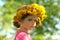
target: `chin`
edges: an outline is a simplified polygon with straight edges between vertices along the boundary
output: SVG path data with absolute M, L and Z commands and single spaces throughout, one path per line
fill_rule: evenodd
M 32 28 L 28 29 L 30 30 L 34 29 Z

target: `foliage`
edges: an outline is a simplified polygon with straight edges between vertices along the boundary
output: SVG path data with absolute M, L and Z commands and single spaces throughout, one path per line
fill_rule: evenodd
M 58 21 L 57 22 L 57 18 L 59 20 L 60 19 L 60 0 L 37 0 L 39 1 L 35 0 L 1 0 L 5 3 L 4 4 L 3 6 L 0 6 L 0 28 L 1 26 L 0 31 L 5 30 L 8 32 L 13 32 L 10 30 L 16 30 L 16 29 L 13 25 L 12 27 L 13 23 L 13 18 L 15 14 L 17 9 L 20 5 L 27 4 L 36 3 L 40 5 L 42 5 L 46 7 L 46 14 L 49 16 L 44 20 L 46 21 L 43 21 L 41 25 L 39 25 L 41 26 L 33 30 L 33 32 L 31 32 L 32 36 L 35 32 L 36 34 L 34 35 L 39 35 L 37 34 L 41 35 L 40 34 L 42 35 L 45 34 L 43 35 L 48 34 L 53 34 L 53 33 L 58 31 L 56 30 L 60 30 L 56 28 L 56 26 L 58 23 L 59 22 L 60 22 L 60 21 Z M 36 40 L 41 40 L 39 39 L 33 39 Z M 0 37 L 2 39 L 0 40 L 4 39 Z M 37 36 L 36 38 L 38 38 Z M 6 35 L 7 35 L 7 34 L 6 33 Z
M 37 35 L 33 37 L 33 40 L 44 40 L 44 39 L 43 35 Z

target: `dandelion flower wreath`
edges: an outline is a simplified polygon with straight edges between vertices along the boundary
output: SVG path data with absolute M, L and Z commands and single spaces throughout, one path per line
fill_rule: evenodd
M 46 12 L 44 7 L 40 5 L 36 4 L 29 4 L 31 5 L 26 5 L 21 7 L 18 9 L 14 18 L 14 21 L 17 22 L 22 16 L 22 15 L 27 13 L 34 16 L 35 14 L 37 16 L 36 21 L 37 26 L 35 27 L 39 26 L 46 17 L 46 13 L 45 15 Z

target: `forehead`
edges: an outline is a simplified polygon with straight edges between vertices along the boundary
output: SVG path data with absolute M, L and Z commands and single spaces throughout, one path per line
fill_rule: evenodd
M 26 17 L 26 19 L 36 19 L 38 17 L 34 16 L 30 16 Z

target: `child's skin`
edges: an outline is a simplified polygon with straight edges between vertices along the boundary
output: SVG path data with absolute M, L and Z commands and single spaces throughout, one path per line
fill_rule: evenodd
M 29 30 L 32 30 L 36 25 L 36 20 L 35 22 L 36 17 L 32 16 L 27 16 L 25 19 L 20 21 L 19 24 L 21 25 L 20 29 L 26 32 Z

